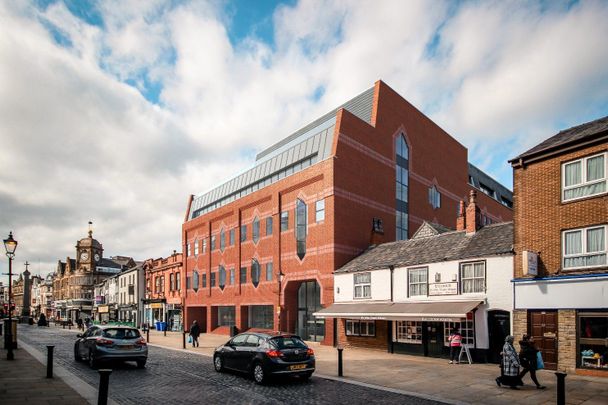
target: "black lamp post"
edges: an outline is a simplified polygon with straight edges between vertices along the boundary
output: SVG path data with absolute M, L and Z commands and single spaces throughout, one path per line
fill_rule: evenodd
M 7 256 L 9 260 L 9 319 L 8 317 L 9 323 L 6 333 L 8 342 L 7 360 L 13 360 L 14 358 L 13 350 L 12 321 L 12 261 L 14 257 L 14 253 L 17 247 L 18 243 L 17 241 L 13 239 L 12 231 L 11 231 L 8 238 L 4 240 L 4 244 Z

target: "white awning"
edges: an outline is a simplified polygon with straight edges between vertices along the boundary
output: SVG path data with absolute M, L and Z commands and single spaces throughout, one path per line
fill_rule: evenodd
M 315 316 L 319 318 L 341 318 L 356 319 L 379 320 L 407 320 L 428 321 L 447 322 L 466 318 L 467 314 L 484 302 L 481 301 L 457 301 L 453 302 L 400 303 L 335 303 L 313 314 Z

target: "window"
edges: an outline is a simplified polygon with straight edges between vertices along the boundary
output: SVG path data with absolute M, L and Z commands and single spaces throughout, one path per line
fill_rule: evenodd
M 509 208 L 513 208 L 513 202 L 508 199 L 504 197 L 501 197 L 501 203 L 507 207 Z
M 375 337 L 375 321 L 346 320 L 346 336 L 356 336 Z
M 199 240 L 195 239 L 194 244 L 194 254 L 196 257 L 199 253 L 199 246 L 198 241 Z
M 205 237 L 202 241 L 202 253 L 205 254 L 207 250 L 207 240 Z
M 201 279 L 202 277 L 202 288 L 206 288 L 207 286 L 207 280 L 206 273 L 203 273 Z
M 325 218 L 325 201 L 326 200 L 322 199 L 315 202 L 315 220 L 317 223 L 324 220 Z
M 218 316 L 218 326 L 235 326 L 235 306 L 217 306 Z M 247 335 L 240 335 L 246 338 Z
M 216 236 L 214 235 L 211 236 L 211 241 L 210 250 L 213 251 L 216 249 Z
M 222 252 L 224 251 L 226 246 L 225 233 L 224 229 L 222 228 L 220 231 L 220 251 Z
M 199 285 L 199 275 L 198 271 L 194 271 L 193 273 L 192 282 L 192 288 L 195 292 L 198 291 Z
M 422 322 L 418 321 L 396 321 L 396 342 L 414 344 L 422 344 Z
M 289 212 L 287 211 L 283 211 L 285 212 L 281 212 L 281 232 L 286 231 L 290 228 L 288 228 L 289 224 Z
M 586 368 L 599 369 L 608 370 L 608 357 L 606 354 L 606 339 L 608 336 L 608 312 L 578 312 L 578 331 L 577 335 L 579 344 L 580 362 L 581 367 Z M 595 353 L 605 354 L 596 359 Z
M 178 273 L 175 273 L 175 276 L 176 290 L 181 290 L 181 279 L 179 271 Z
M 229 280 L 230 285 L 234 285 L 235 283 L 235 270 L 234 268 L 230 268 L 230 272 L 229 270 L 230 276 L 230 282 Z
M 485 262 L 476 262 L 472 263 L 465 263 L 461 265 L 460 273 L 461 279 L 461 294 L 470 293 L 480 293 L 485 292 Z
M 246 241 L 246 237 L 247 229 L 246 225 L 241 225 L 240 232 L 240 241 L 242 242 Z
M 190 244 L 191 243 L 186 243 L 186 247 L 185 245 L 186 251 L 186 256 L 189 257 L 191 255 Z
M 273 264 L 274 263 L 270 262 L 266 264 L 266 281 L 272 281 L 273 277 Z
M 463 319 L 459 322 L 444 322 L 444 346 L 450 346 L 450 343 L 448 339 L 451 332 L 454 328 L 458 328 L 463 340 L 460 343 L 468 345 L 472 347 L 474 344 L 474 338 L 473 319 Z
M 273 305 L 253 305 L 249 307 L 249 327 L 251 328 L 274 329 L 274 320 Z
M 211 272 L 210 275 L 210 287 L 215 287 L 216 281 L 216 274 L 215 272 Z
M 303 200 L 298 199 L 296 202 L 296 240 L 297 254 L 301 261 L 303 259 L 306 253 L 306 247 L 307 225 L 307 209 L 306 205 Z
M 170 290 L 173 291 L 175 290 L 175 276 L 172 272 L 169 276 L 170 282 Z
M 409 150 L 404 135 L 397 136 L 395 147 L 396 151 L 396 155 L 395 159 L 396 163 L 396 240 L 406 240 L 408 237 L 408 197 L 409 175 Z
M 428 268 L 420 268 L 418 269 L 408 269 L 408 296 L 428 296 Z
M 161 279 L 160 277 L 156 277 L 155 280 L 155 292 L 157 293 L 161 291 L 161 289 L 160 285 Z M 121 279 L 119 284 L 122 286 L 122 282 L 123 280 Z
M 567 201 L 600 194 L 607 192 L 607 158 L 608 154 L 605 152 L 601 154 L 592 156 L 566 163 L 562 165 L 562 200 Z
M 429 187 L 428 194 L 429 202 L 433 208 L 433 209 L 437 209 L 441 207 L 441 195 L 435 185 L 433 185 L 430 189 Z
M 358 273 L 353 275 L 354 283 L 354 299 L 361 298 L 371 298 L 371 272 L 366 272 L 364 273 Z
M 219 266 L 218 272 L 219 274 L 219 280 L 218 284 L 219 288 L 223 290 L 226 284 L 226 271 L 224 267 L 223 266 Z
M 590 267 L 605 266 L 607 263 L 607 251 L 606 244 L 608 225 L 599 226 L 572 230 L 564 231 L 562 235 L 563 245 L 563 265 L 564 269 L 588 268 Z
M 247 268 L 245 267 L 241 267 L 240 270 L 240 284 L 246 284 L 247 280 L 246 276 L 247 274 Z
M 266 217 L 266 234 L 267 236 L 272 235 L 273 229 L 273 219 L 272 217 L 268 217 L 267 219 Z
M 251 280 L 254 287 L 257 287 L 259 283 L 260 279 L 260 266 L 257 260 L 253 259 L 252 261 L 251 268 Z
M 255 217 L 252 224 L 252 238 L 254 243 L 257 244 L 259 240 L 260 236 L 260 222 L 258 218 L 259 217 Z
M 234 228 L 229 231 L 229 242 L 230 246 L 234 246 L 235 242 L 235 230 Z
M 479 189 L 484 193 L 492 197 L 493 198 L 495 198 L 495 192 L 493 189 L 486 185 L 480 182 L 479 185 Z

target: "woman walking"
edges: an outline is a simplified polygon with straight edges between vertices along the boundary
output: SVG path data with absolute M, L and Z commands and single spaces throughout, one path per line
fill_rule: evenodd
M 541 385 L 538 381 L 536 374 L 536 371 L 538 367 L 538 359 L 537 354 L 539 351 L 535 346 L 533 338 L 526 334 L 524 334 L 521 341 L 519 342 L 521 350 L 520 353 L 520 357 L 521 365 L 523 369 L 518 376 L 521 381 L 525 375 L 529 370 L 532 381 L 535 383 L 537 389 L 545 389 L 546 387 Z
M 199 338 L 200 332 L 200 327 L 195 319 L 190 329 L 189 335 L 192 337 L 192 343 L 193 347 L 199 347 L 198 336 Z
M 512 389 L 519 389 L 517 386 L 520 380 L 519 377 L 519 373 L 520 363 L 518 355 L 513 346 L 514 337 L 510 335 L 505 338 L 505 342 L 502 353 L 501 370 L 501 376 L 496 378 L 496 383 L 499 387 L 504 384 L 509 386 Z
M 460 333 L 458 328 L 454 328 L 451 333 L 448 339 L 450 343 L 450 358 L 449 365 L 454 363 L 459 364 L 458 358 L 461 348 L 462 337 Z

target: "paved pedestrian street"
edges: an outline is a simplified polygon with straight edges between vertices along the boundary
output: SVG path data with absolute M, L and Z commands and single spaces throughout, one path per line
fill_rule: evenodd
M 258 386 L 250 379 L 244 376 L 230 373 L 218 373 L 214 371 L 211 358 L 190 352 L 150 346 L 148 362 L 144 370 L 137 369 L 134 363 L 113 363 L 107 367 L 114 369 L 110 377 L 109 398 L 119 404 L 190 404 L 195 403 L 218 404 L 417 404 L 441 404 L 439 402 L 322 378 L 313 376 L 309 382 L 304 382 L 294 379 L 276 382 L 266 386 Z M 46 354 L 46 345 L 55 345 L 55 364 L 66 369 L 96 389 L 99 382 L 99 373 L 89 368 L 87 364 L 75 362 L 73 356 L 73 346 L 76 336 L 75 331 L 58 328 L 39 328 L 35 326 L 19 325 L 19 340 L 41 352 Z

